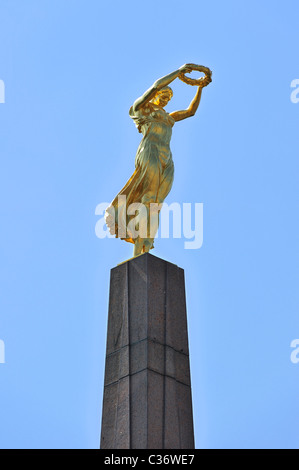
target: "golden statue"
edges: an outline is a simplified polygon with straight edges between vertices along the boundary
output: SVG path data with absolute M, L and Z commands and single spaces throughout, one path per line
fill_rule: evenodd
M 159 226 L 158 214 L 166 197 L 170 191 L 173 183 L 174 173 L 174 167 L 170 145 L 170 141 L 172 133 L 172 128 L 175 122 L 194 116 L 200 102 L 203 87 L 207 86 L 212 80 L 212 72 L 206 67 L 193 64 L 185 64 L 177 70 L 159 79 L 140 97 L 134 103 L 129 112 L 130 117 L 134 120 L 139 132 L 143 134 L 135 159 L 135 171 L 131 177 L 106 210 L 105 220 L 111 234 L 134 244 L 134 256 L 147 252 L 153 248 L 154 238 Z M 198 86 L 196 94 L 187 109 L 168 113 L 164 109 L 174 94 L 168 85 L 177 78 L 188 84 Z M 196 80 L 184 75 L 194 70 L 202 72 L 206 75 Z M 153 217 L 151 213 L 152 206 L 156 208 L 157 217 Z M 139 216 L 136 226 L 136 211 Z

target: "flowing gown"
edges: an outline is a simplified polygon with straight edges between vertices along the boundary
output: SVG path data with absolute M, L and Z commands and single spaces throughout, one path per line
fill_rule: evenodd
M 130 204 L 135 203 L 143 203 L 147 209 L 148 226 L 149 228 L 149 211 L 151 203 L 155 203 L 162 204 L 172 187 L 174 175 L 174 167 L 170 145 L 170 141 L 172 133 L 172 128 L 175 122 L 173 118 L 162 108 L 157 106 L 152 103 L 149 103 L 142 108 L 134 113 L 131 106 L 129 114 L 134 121 L 139 132 L 143 133 L 143 137 L 138 148 L 135 159 L 135 170 L 131 177 L 126 184 L 117 195 L 107 209 L 105 217 L 107 225 L 111 234 L 121 238 L 128 242 L 135 243 L 135 239 L 133 233 L 128 229 L 129 221 L 136 215 L 127 215 L 127 210 Z M 126 233 L 120 231 L 119 222 L 122 216 L 125 221 L 126 227 Z

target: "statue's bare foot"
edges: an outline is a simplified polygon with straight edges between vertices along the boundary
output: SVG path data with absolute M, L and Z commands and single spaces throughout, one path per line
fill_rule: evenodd
M 151 240 L 147 239 L 145 239 L 144 242 L 143 247 L 143 251 L 144 253 L 149 252 L 153 245 L 153 242 Z

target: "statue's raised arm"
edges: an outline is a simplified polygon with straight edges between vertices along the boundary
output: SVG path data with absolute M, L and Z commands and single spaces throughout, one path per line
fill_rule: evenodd
M 198 87 L 196 94 L 189 106 L 186 110 L 176 111 L 169 114 L 176 122 L 190 117 L 194 116 L 198 108 L 201 98 L 202 93 L 202 89 L 209 84 L 212 80 L 212 73 L 210 69 L 206 67 L 200 66 L 193 64 L 187 64 L 190 69 L 199 71 L 205 73 L 205 77 L 197 79 L 193 79 L 189 77 L 185 77 L 185 73 L 180 73 L 179 78 L 186 83 L 192 85 L 197 85 Z
M 153 85 L 140 97 L 134 102 L 133 107 L 133 112 L 138 111 L 142 107 L 153 99 L 157 93 L 159 91 L 170 84 L 174 80 L 179 77 L 180 74 L 191 73 L 192 69 L 187 63 L 175 71 L 155 81 Z

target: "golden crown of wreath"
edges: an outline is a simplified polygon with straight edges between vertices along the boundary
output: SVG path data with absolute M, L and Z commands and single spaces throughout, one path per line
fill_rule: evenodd
M 192 71 L 197 71 L 201 72 L 205 74 L 205 76 L 198 79 L 193 79 L 189 77 L 188 78 L 185 74 L 181 72 L 178 76 L 178 78 L 187 84 L 192 85 L 200 86 L 201 85 L 210 83 L 212 80 L 211 75 L 212 77 L 212 71 L 207 67 L 199 65 L 193 64 L 187 64 L 191 69 L 192 67 Z

